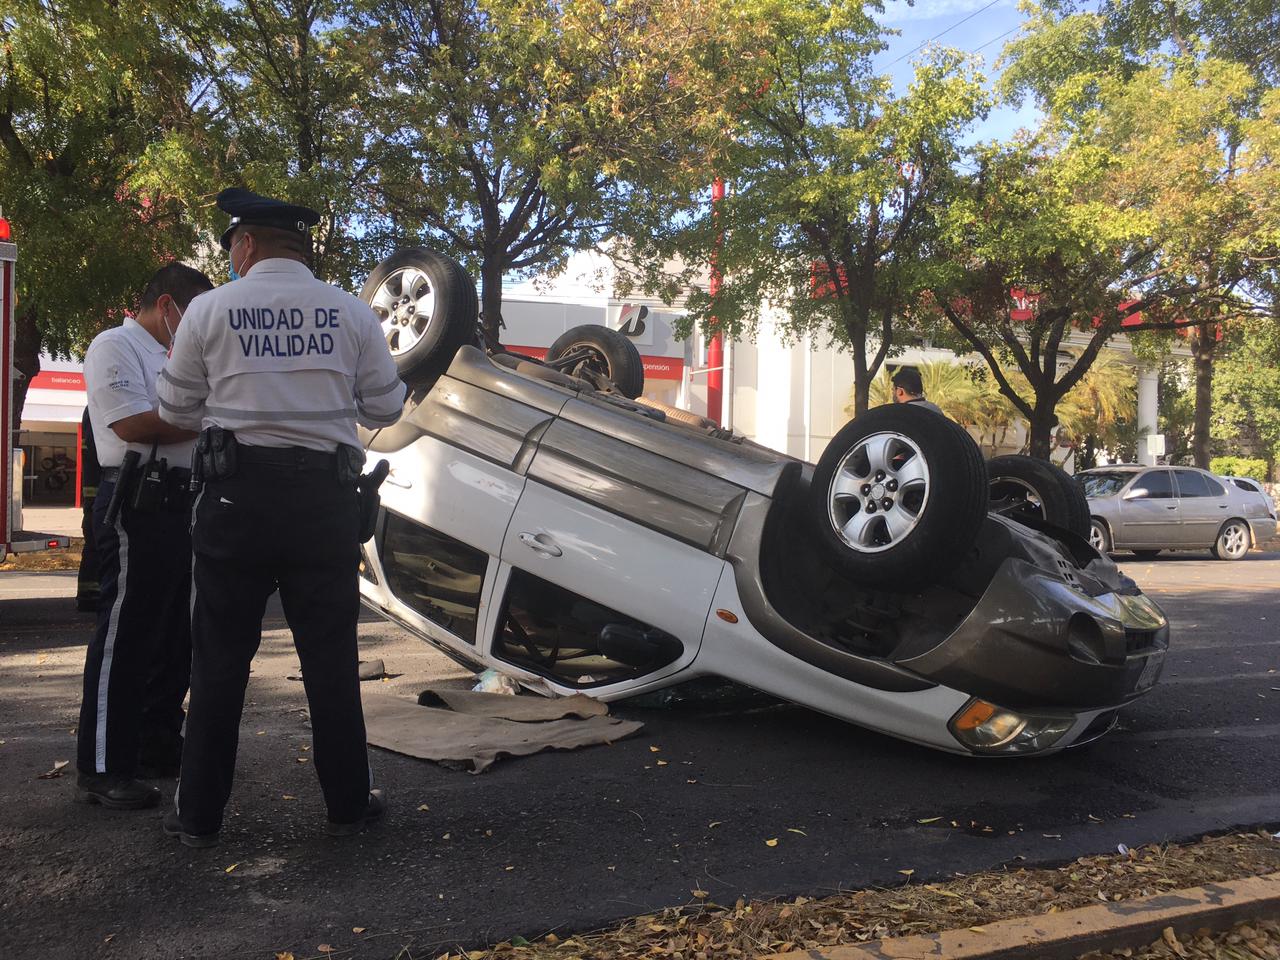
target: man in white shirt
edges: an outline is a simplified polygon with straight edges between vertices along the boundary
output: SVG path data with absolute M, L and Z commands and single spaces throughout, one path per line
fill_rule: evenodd
M 364 458 L 355 427 L 385 427 L 398 421 L 406 394 L 377 318 L 362 301 L 315 278 L 307 266 L 316 211 L 234 189 L 220 193 L 217 204 L 233 218 L 222 238 L 234 281 L 193 302 L 159 386 L 160 411 L 165 420 L 183 429 L 203 429 L 197 453 L 205 474 L 193 513 L 194 583 L 191 696 L 176 808 L 164 818 L 163 831 L 191 847 L 216 844 L 232 785 L 240 722 L 250 665 L 261 639 L 261 622 L 268 597 L 277 589 L 301 664 L 315 742 L 312 757 L 327 808 L 330 835 L 352 835 L 384 811 L 382 795 L 372 787 L 360 698 L 356 636 L 360 527 L 356 483 Z
M 181 757 L 183 709 L 190 669 L 189 593 L 190 589 L 189 480 L 194 431 L 169 424 L 158 417 L 156 384 L 174 336 L 191 299 L 213 287 L 204 273 L 177 262 L 160 269 L 145 287 L 136 316 L 97 336 L 84 357 L 89 416 L 102 474 L 95 505 L 100 597 L 97 626 L 87 652 L 77 752 L 79 798 L 114 809 L 137 809 L 157 804 L 160 790 L 139 780 L 138 773 L 173 774 Z M 120 510 L 109 526 L 104 521 L 120 479 L 120 468 L 128 450 L 137 450 L 143 464 L 153 461 L 165 467 L 163 477 L 150 485 L 151 498 L 135 503 L 135 489 L 123 489 Z

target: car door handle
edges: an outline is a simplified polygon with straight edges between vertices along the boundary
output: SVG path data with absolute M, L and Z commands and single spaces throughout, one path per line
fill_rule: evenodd
M 1175 506 L 1166 506 L 1167 511 L 1168 510 L 1175 510 L 1178 508 Z
M 551 557 L 560 557 L 563 553 L 562 549 L 557 545 L 545 534 L 535 534 L 528 532 L 522 532 L 517 536 L 520 542 L 536 552 Z

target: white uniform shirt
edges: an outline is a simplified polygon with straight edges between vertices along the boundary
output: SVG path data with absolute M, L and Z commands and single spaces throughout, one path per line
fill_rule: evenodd
M 127 449 L 139 450 L 144 462 L 150 457 L 151 443 L 126 443 L 109 426 L 128 417 L 156 410 L 158 406 L 157 381 L 166 360 L 166 348 L 132 318 L 127 318 L 122 325 L 105 331 L 94 339 L 85 355 L 84 370 L 90 419 L 99 462 L 103 468 L 120 467 Z M 170 467 L 189 468 L 194 440 L 159 445 L 156 457 L 167 459 Z
M 360 447 L 355 424 L 377 429 L 398 421 L 406 394 L 375 313 L 359 299 L 315 278 L 304 264 L 288 259 L 267 259 L 256 263 L 244 277 L 195 297 L 187 309 L 159 385 L 160 415 L 171 424 L 198 430 L 213 425 L 232 430 L 242 444 L 271 447 L 299 446 L 332 453 L 340 443 Z

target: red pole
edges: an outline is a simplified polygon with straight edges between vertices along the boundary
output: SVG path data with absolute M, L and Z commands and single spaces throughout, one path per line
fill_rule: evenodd
M 84 447 L 83 420 L 77 424 L 77 447 L 75 493 L 75 505 L 76 509 L 82 509 L 83 471 Z
M 718 425 L 722 424 L 723 402 L 723 375 L 724 353 L 723 337 L 713 314 L 710 326 L 714 333 L 708 347 L 707 416 Z M 712 256 L 710 267 L 709 292 L 714 301 L 722 286 L 722 274 L 720 269 L 718 253 L 723 244 L 723 228 L 717 231 L 715 251 Z M 713 182 L 712 195 L 713 206 L 712 210 L 713 220 L 718 224 L 720 216 L 719 206 L 726 193 L 724 180 L 718 177 Z

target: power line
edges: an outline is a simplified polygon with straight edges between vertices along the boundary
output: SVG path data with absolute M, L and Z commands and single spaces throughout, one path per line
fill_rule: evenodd
M 1003 0 L 991 0 L 987 4 L 928 39 L 893 61 L 888 65 L 890 68 L 936 40 L 984 12 Z
M 1003 39 L 1021 28 L 1022 24 L 1020 23 L 996 37 L 989 40 L 969 51 L 971 53 L 977 53 L 986 47 Z

